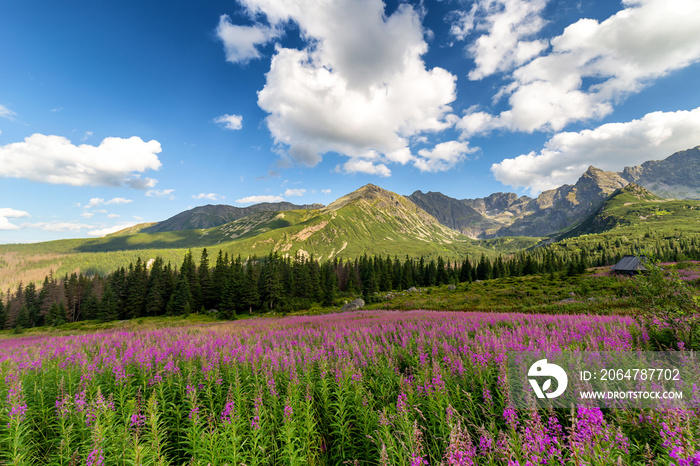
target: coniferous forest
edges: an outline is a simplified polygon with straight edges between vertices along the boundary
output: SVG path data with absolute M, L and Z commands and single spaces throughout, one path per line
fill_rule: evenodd
M 275 311 L 284 313 L 306 309 L 315 304 L 334 306 L 339 297 L 353 298 L 359 296 L 371 302 L 376 293 L 389 291 L 518 276 L 557 272 L 573 275 L 583 273 L 587 267 L 612 265 L 625 254 L 653 254 L 658 260 L 700 260 L 700 246 L 696 239 L 671 238 L 664 242 L 657 241 L 652 249 L 642 249 L 643 242 L 633 242 L 627 245 L 578 242 L 578 251 L 567 250 L 565 241 L 551 246 L 492 259 L 482 255 L 478 258 L 466 257 L 461 261 L 404 257 L 363 256 L 352 260 L 338 259 L 322 262 L 312 256 L 283 257 L 275 253 L 259 258 L 232 257 L 220 250 L 214 259 L 205 248 L 197 259 L 190 251 L 179 266 L 164 262 L 160 257 L 146 261 L 140 259 L 107 275 L 67 274 L 62 277 L 47 276 L 39 287 L 33 283 L 21 284 L 14 290 L 7 290 L 0 300 L 0 328 L 25 328 L 86 320 L 112 321 L 151 316 L 171 316 L 216 310 L 219 318 L 232 319 L 242 313 Z

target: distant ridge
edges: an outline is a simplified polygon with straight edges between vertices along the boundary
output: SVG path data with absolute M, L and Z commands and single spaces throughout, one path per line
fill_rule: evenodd
M 211 205 L 199 206 L 180 213 L 170 218 L 143 229 L 142 233 L 152 233 L 198 229 L 207 229 L 229 223 L 255 213 L 315 209 L 323 208 L 323 204 L 311 204 L 297 205 L 287 202 L 278 202 L 276 203 L 261 203 L 241 208 L 228 205 Z
M 473 238 L 490 238 L 510 236 L 529 236 L 536 237 L 558 235 L 585 219 L 599 209 L 605 200 L 617 190 L 633 182 L 654 194 L 665 198 L 688 199 L 700 199 L 700 146 L 677 152 L 663 160 L 649 161 L 634 167 L 627 167 L 621 172 L 604 171 L 591 166 L 574 185 L 565 185 L 543 192 L 535 199 L 525 196 L 520 197 L 513 193 L 495 193 L 484 198 L 470 199 L 455 199 L 438 192 L 424 193 L 417 191 L 407 197 L 445 225 Z

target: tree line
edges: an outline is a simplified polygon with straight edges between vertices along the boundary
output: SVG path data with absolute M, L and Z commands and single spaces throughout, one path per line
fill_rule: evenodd
M 261 258 L 233 257 L 220 250 L 212 266 L 206 247 L 202 251 L 197 264 L 191 251 L 186 254 L 179 268 L 159 257 L 144 262 L 141 258 L 106 275 L 73 273 L 59 279 L 49 274 L 39 288 L 33 282 L 8 291 L 0 298 L 0 328 L 21 328 L 97 319 L 107 321 L 166 315 L 186 315 L 193 312 L 216 310 L 219 317 L 230 320 L 240 313 L 274 311 L 287 312 L 309 308 L 313 305 L 335 306 L 337 298 L 362 296 L 371 302 L 380 292 L 493 279 L 504 277 L 559 272 L 571 275 L 582 273 L 587 267 L 614 264 L 624 253 L 635 252 L 617 248 L 612 252 L 601 245 L 592 243 L 572 252 L 561 247 L 547 247 L 491 259 L 482 254 L 479 259 L 467 257 L 460 261 L 437 259 L 366 256 L 345 260 L 338 258 L 325 262 L 298 254 L 293 258 L 273 253 Z M 700 259 L 700 249 L 695 239 L 678 241 L 652 251 L 662 260 Z

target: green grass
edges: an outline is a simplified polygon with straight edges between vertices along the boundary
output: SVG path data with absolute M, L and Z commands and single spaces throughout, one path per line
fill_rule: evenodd
M 371 309 L 390 309 L 401 310 L 424 309 L 483 312 L 563 313 L 614 314 L 626 314 L 632 311 L 632 300 L 624 294 L 624 279 L 594 276 L 590 273 L 579 276 L 569 277 L 559 274 L 520 277 L 510 277 L 456 285 L 456 290 L 449 290 L 447 285 L 438 287 L 420 288 L 414 292 L 402 291 L 382 294 L 379 301 L 368 306 Z
M 102 322 L 96 320 L 73 322 L 51 327 L 47 326 L 22 329 L 20 334 L 12 330 L 0 330 L 0 339 L 31 336 L 55 336 L 72 335 L 109 330 L 131 331 L 140 330 L 151 330 L 161 328 L 170 328 L 198 324 L 222 322 L 215 317 L 207 314 L 191 314 L 187 317 L 179 316 L 171 316 L 147 317 L 129 320 Z M 249 316 L 242 315 L 243 320 Z

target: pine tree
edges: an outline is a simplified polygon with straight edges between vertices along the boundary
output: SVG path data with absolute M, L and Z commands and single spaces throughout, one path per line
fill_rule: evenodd
M 180 276 L 184 278 L 188 285 L 188 313 L 193 309 L 199 310 L 202 304 L 201 299 L 201 290 L 196 269 L 191 250 L 185 255 L 180 271 Z M 177 299 L 175 305 L 175 313 L 179 314 L 182 312 L 177 309 L 185 309 L 178 306 Z M 173 293 L 177 293 L 177 284 L 176 289 Z
M 337 280 L 336 275 L 333 270 L 333 266 L 330 262 L 326 262 L 321 266 L 322 288 L 322 304 L 325 306 L 332 306 L 335 302 L 335 293 L 337 286 Z
M 447 284 L 448 280 L 448 273 L 443 259 L 440 255 L 437 260 L 437 268 L 436 281 L 438 285 L 442 285 Z
M 215 305 L 212 298 L 211 293 L 212 288 L 211 273 L 209 266 L 208 253 L 206 248 L 203 248 L 200 259 L 200 263 L 197 272 L 201 296 L 200 301 L 200 306 L 204 306 L 205 310 L 213 309 Z
M 3 302 L 2 295 L 0 292 L 0 330 L 4 329 L 7 319 L 6 309 L 4 304 Z
M 258 285 L 255 271 L 255 267 L 252 260 L 249 260 L 245 268 L 245 279 L 241 301 L 248 310 L 249 314 L 252 313 L 253 308 L 257 307 L 259 298 L 258 291 Z
M 38 297 L 35 284 L 31 281 L 26 287 L 24 292 L 25 300 L 25 304 L 27 308 L 28 326 L 33 327 L 40 324 L 38 323 L 39 317 L 39 306 Z
M 151 316 L 155 316 L 162 315 L 165 311 L 164 286 L 165 288 L 164 277 L 163 260 L 159 257 L 156 258 L 151 266 L 148 281 L 146 304 L 146 315 Z
M 223 297 L 224 289 L 226 281 L 227 265 L 224 261 L 222 251 L 220 248 L 219 250 L 215 266 L 212 273 L 212 280 L 209 299 L 215 309 L 221 309 L 221 302 Z
M 109 282 L 107 281 L 103 295 L 98 308 L 98 317 L 103 322 L 109 322 L 118 319 L 118 299 Z
M 172 296 L 173 302 L 172 304 L 173 308 L 172 310 L 175 315 L 182 315 L 187 316 L 191 311 L 192 295 L 190 289 L 190 283 L 186 275 L 181 273 L 176 283 L 174 291 Z
M 491 269 L 492 269 L 490 261 L 486 258 L 484 254 L 482 254 L 478 265 L 476 271 L 476 276 L 478 280 L 486 280 L 491 278 Z
M 262 266 L 259 283 L 259 288 L 260 298 L 264 306 L 269 310 L 271 310 L 279 306 L 282 296 L 282 289 L 281 276 L 277 261 L 277 255 L 270 253 L 267 259 Z

